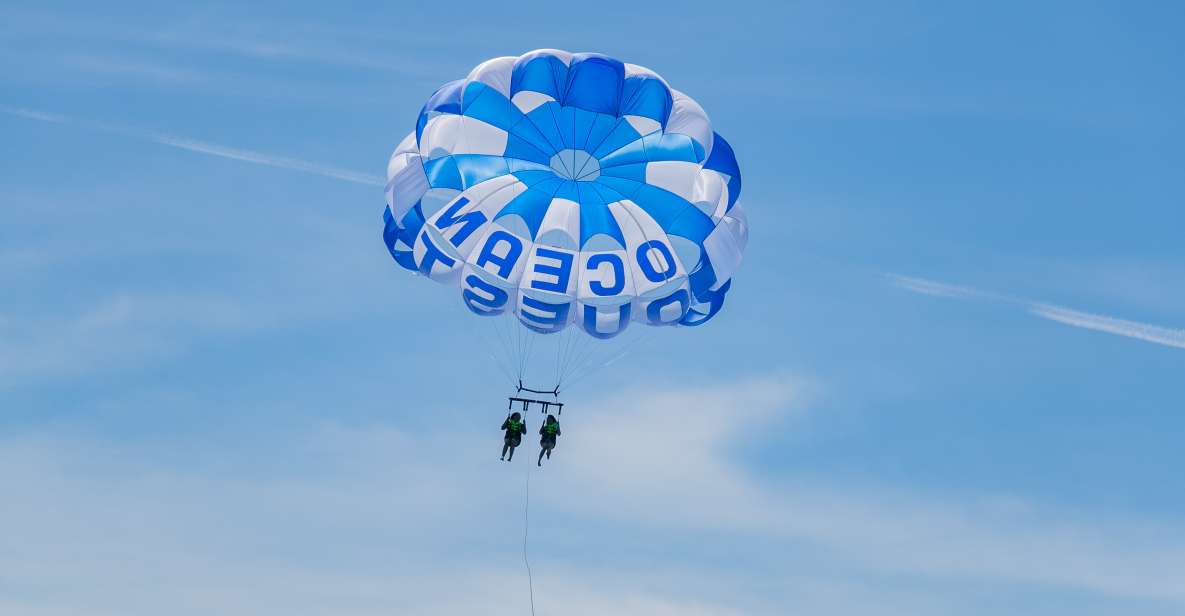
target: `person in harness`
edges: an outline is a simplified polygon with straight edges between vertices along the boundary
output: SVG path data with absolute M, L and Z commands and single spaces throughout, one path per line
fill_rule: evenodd
M 514 412 L 502 424 L 501 429 L 505 431 L 504 444 L 502 452 L 502 459 L 506 461 L 512 460 L 515 448 L 521 443 L 521 438 L 526 432 L 526 426 L 519 412 Z M 509 450 L 509 459 L 506 455 Z
M 545 455 L 549 460 L 552 451 L 556 445 L 556 438 L 561 435 L 560 425 L 555 416 L 549 414 L 546 420 L 540 429 L 541 441 L 540 439 L 541 450 L 537 462 L 537 466 L 541 466 L 542 459 Z

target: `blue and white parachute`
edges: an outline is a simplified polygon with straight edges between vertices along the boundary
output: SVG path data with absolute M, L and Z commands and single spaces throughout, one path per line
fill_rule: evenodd
M 651 70 L 599 54 L 543 49 L 512 57 L 496 57 L 477 66 L 466 78 L 445 84 L 424 105 L 413 132 L 400 142 L 388 164 L 384 240 L 397 264 L 442 283 L 459 286 L 466 306 L 479 315 L 513 314 L 526 327 L 541 333 L 557 332 L 572 323 L 596 338 L 616 337 L 632 321 L 653 325 L 699 325 L 719 312 L 747 241 L 747 222 L 738 203 L 742 178 L 731 146 L 714 130 L 702 107 Z

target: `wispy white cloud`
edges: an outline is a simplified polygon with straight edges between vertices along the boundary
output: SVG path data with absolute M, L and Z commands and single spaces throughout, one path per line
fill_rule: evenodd
M 258 313 L 240 299 L 196 293 L 182 294 L 119 294 L 100 300 L 76 315 L 43 315 L 21 318 L 9 316 L 12 326 L 0 331 L 0 390 L 7 386 L 53 378 L 71 378 L 96 370 L 109 370 L 133 362 L 144 362 L 174 355 L 184 350 L 193 340 L 213 332 L 235 332 L 265 326 Z
M 818 390 L 808 380 L 780 377 L 693 388 L 648 389 L 588 403 L 596 420 L 570 419 L 554 458 L 532 477 L 532 557 L 540 612 L 603 614 L 908 614 L 991 613 L 960 589 L 988 584 L 997 598 L 1072 591 L 1142 611 L 1144 600 L 1162 601 L 1165 614 L 1185 604 L 1185 534 L 1176 526 L 1111 517 L 1093 521 L 1028 502 L 1002 506 L 990 498 L 963 500 L 755 473 L 738 462 L 738 452 L 761 443 L 761 433 L 802 419 Z M 529 440 L 515 465 L 496 462 L 497 437 L 447 425 L 415 433 L 380 425 L 348 428 L 325 426 L 302 434 L 246 431 L 231 441 L 108 444 L 90 437 L 6 437 L 0 440 L 0 480 L 7 488 L 0 526 L 22 531 L 0 534 L 0 575 L 6 580 L 0 611 L 53 614 L 84 613 L 357 614 L 406 613 L 510 615 L 526 609 L 525 582 L 519 559 L 523 481 L 534 452 Z M 763 564 L 741 574 L 710 556 L 752 549 Z M 897 580 L 887 590 L 864 582 L 885 573 Z
M 369 186 L 384 186 L 386 181 L 380 176 L 324 164 L 250 150 L 206 142 L 189 138 L 106 123 L 84 120 L 58 114 L 36 110 L 0 105 L 0 113 L 37 121 L 74 125 L 93 130 L 123 135 L 197 153 L 250 163 L 296 171 Z
M 921 278 L 887 274 L 886 278 L 897 287 L 920 294 L 962 300 L 992 300 L 1021 306 L 1033 315 L 1067 325 L 1126 337 L 1156 344 L 1178 348 L 1185 348 L 1185 330 L 1171 328 L 1085 312 L 1048 303 L 1028 300 L 1002 295 L 970 287 L 953 285 Z
M 1068 520 L 1072 516 L 1012 500 L 1005 506 L 991 496 L 954 503 L 876 489 L 833 489 L 804 477 L 758 478 L 740 466 L 736 454 L 776 424 L 790 422 L 808 409 L 818 387 L 798 378 L 758 379 L 716 387 L 638 393 L 597 404 L 598 419 L 565 444 L 573 466 L 571 484 L 579 498 L 556 498 L 552 506 L 580 508 L 611 518 L 642 522 L 653 527 L 755 534 L 771 541 L 806 541 L 877 570 L 897 574 L 1008 581 L 1068 587 L 1109 596 L 1165 599 L 1185 604 L 1185 567 L 1185 545 L 1165 541 L 1177 531 L 1143 522 L 1081 525 Z M 623 431 L 620 426 L 678 426 L 655 439 L 647 430 Z

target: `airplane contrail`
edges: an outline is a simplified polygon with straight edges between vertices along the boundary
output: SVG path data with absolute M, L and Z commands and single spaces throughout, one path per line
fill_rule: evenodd
M 75 125 L 92 130 L 128 136 L 192 152 L 261 165 L 297 171 L 369 186 L 385 187 L 385 180 L 380 176 L 343 168 L 298 159 L 216 144 L 180 136 L 117 125 L 74 118 L 50 112 L 0 105 L 0 112 L 10 115 L 41 122 Z
M 915 293 L 952 299 L 997 301 L 1021 306 L 1030 314 L 1066 325 L 1112 334 L 1170 347 L 1185 349 L 1185 330 L 1171 328 L 1085 312 L 1048 303 L 1015 298 L 970 287 L 954 285 L 921 278 L 886 273 L 886 278 L 895 286 Z

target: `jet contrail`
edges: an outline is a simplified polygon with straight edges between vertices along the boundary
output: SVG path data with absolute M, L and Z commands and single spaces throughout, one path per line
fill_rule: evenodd
M 1038 316 L 1068 325 L 1119 335 L 1167 346 L 1185 349 L 1185 330 L 1168 328 L 1110 317 L 1082 312 L 1058 306 L 1043 304 L 1034 304 L 1029 307 L 1030 312 Z
M 891 274 L 885 276 L 896 286 L 916 293 L 940 297 L 956 299 L 988 298 L 993 296 L 980 290 L 964 286 L 953 285 L 920 278 Z
M 886 278 L 895 286 L 916 293 L 954 299 L 972 299 L 996 301 L 1022 306 L 1030 314 L 1066 325 L 1117 335 L 1171 347 L 1185 349 L 1185 330 L 1170 328 L 1084 312 L 1052 304 L 1009 297 L 969 287 L 952 285 L 925 279 L 887 273 Z
M 27 119 L 58 124 L 71 124 L 98 131 L 128 136 L 183 150 L 239 161 L 302 172 L 370 186 L 385 186 L 385 180 L 379 176 L 318 163 L 210 143 L 164 133 L 159 133 L 128 127 L 73 118 L 64 115 L 35 110 L 0 105 L 0 112 Z

